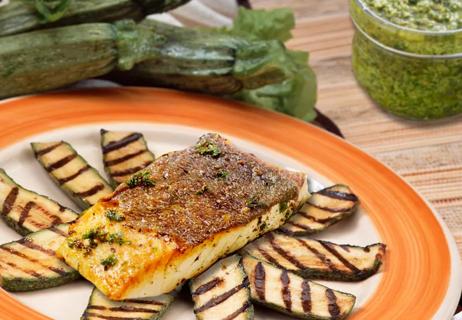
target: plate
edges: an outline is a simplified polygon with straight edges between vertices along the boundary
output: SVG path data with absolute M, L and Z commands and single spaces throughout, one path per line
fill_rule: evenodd
M 352 319 L 450 319 L 456 307 L 462 287 L 460 262 L 455 243 L 441 219 L 413 189 L 387 167 L 360 150 L 344 141 L 309 124 L 278 114 L 243 105 L 235 102 L 167 90 L 140 88 L 118 88 L 64 92 L 9 100 L 0 104 L 0 165 L 20 184 L 56 199 L 63 204 L 73 207 L 72 203 L 55 187 L 34 159 L 29 146 L 30 141 L 67 140 L 94 166 L 102 172 L 102 161 L 99 146 L 99 129 L 140 131 L 144 134 L 151 149 L 156 155 L 190 146 L 203 132 L 218 132 L 231 139 L 237 146 L 266 160 L 293 169 L 309 172 L 314 190 L 336 182 L 348 184 L 361 200 L 361 210 L 354 218 L 336 225 L 326 232 L 319 234 L 317 238 L 343 243 L 364 245 L 380 241 L 388 245 L 383 271 L 365 281 L 357 283 L 323 282 L 330 287 L 355 294 L 358 298 Z M 36 292 L 12 294 L 0 290 L 0 318 L 12 320 L 19 319 L 79 319 L 87 303 L 91 288 L 84 280 L 60 287 Z M 163 319 L 169 320 L 194 320 L 191 304 L 186 296 L 178 299 Z M 18 235 L 0 223 L 0 243 L 18 239 Z M 256 319 L 290 319 L 258 307 Z

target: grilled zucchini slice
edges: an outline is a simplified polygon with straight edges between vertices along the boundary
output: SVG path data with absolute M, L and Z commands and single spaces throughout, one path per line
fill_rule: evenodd
M 350 216 L 356 212 L 359 202 L 358 197 L 351 191 L 349 187 L 345 185 L 338 184 L 313 193 L 306 204 L 301 208 L 299 212 L 291 217 L 279 230 L 288 234 L 293 235 L 300 236 L 312 234 L 324 230 L 330 226 Z
M 241 262 L 241 256 L 236 255 L 231 256 L 220 260 L 206 271 L 194 279 L 190 283 L 190 288 L 193 300 L 195 305 L 194 310 L 197 319 L 202 320 L 236 319 L 247 320 L 253 319 L 254 310 L 250 300 L 250 296 L 249 283 Z
M 325 241 L 307 239 L 305 238 L 288 236 L 280 233 L 270 233 L 246 246 L 242 251 L 246 253 L 276 266 L 293 272 L 305 278 L 312 279 L 318 279 L 348 281 L 359 281 L 367 278 L 376 273 L 382 264 L 386 246 L 383 244 L 379 243 L 363 247 L 348 245 L 340 245 Z
M 149 151 L 148 147 L 143 135 L 137 132 L 130 132 L 108 131 L 101 128 L 101 144 L 105 169 L 111 181 L 112 186 L 115 187 L 121 183 L 126 181 L 129 177 L 138 171 L 143 169 L 155 160 L 154 154 Z
M 111 187 L 101 176 L 98 172 L 85 161 L 83 157 L 79 155 L 69 143 L 60 140 L 60 142 L 36 143 L 31 144 L 33 150 L 36 158 L 52 179 L 80 208 L 84 209 L 96 203 L 98 199 L 110 194 L 113 191 Z
M 303 278 L 289 271 L 281 269 L 247 255 L 243 257 L 243 266 L 249 278 L 252 299 L 256 302 L 275 310 L 301 319 L 320 320 L 334 320 L 344 319 L 349 315 L 353 308 L 356 299 L 353 295 L 334 290 Z
M 33 232 L 48 228 L 52 226 L 73 221 L 78 217 L 78 214 L 54 201 L 47 197 L 26 189 L 17 184 L 3 169 L 0 169 L 0 204 L 2 217 L 9 226 L 22 235 L 26 235 Z
M 118 319 L 122 320 L 157 320 L 161 318 L 173 301 L 176 293 L 164 294 L 156 297 L 140 299 L 133 299 L 122 301 L 114 301 L 110 300 L 98 290 L 95 287 L 90 297 L 89 303 L 84 313 L 81 318 L 83 320 Z
M 67 223 L 31 234 L 21 240 L 8 243 L 0 246 L 0 284 L 3 289 L 10 291 L 28 291 L 53 287 L 67 283 L 79 278 L 79 273 L 70 267 L 61 259 L 57 257 L 55 251 L 67 237 L 68 227 Z

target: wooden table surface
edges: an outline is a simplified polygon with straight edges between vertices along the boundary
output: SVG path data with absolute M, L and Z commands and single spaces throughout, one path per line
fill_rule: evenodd
M 358 146 L 390 166 L 421 193 L 435 207 L 449 227 L 458 244 L 459 250 L 462 256 L 462 117 L 443 122 L 421 123 L 400 120 L 385 113 L 374 104 L 357 84 L 351 71 L 351 42 L 354 31 L 349 18 L 347 0 L 251 0 L 252 5 L 256 8 L 274 8 L 283 6 L 292 8 L 296 14 L 297 24 L 293 39 L 288 43 L 292 49 L 310 51 L 310 64 L 315 69 L 318 79 L 318 99 L 317 108 L 333 120 L 341 129 L 347 140 Z

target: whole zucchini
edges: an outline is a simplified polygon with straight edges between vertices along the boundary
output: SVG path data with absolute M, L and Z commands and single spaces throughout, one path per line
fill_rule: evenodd
M 156 48 L 156 54 L 154 58 L 141 62 L 128 72 L 115 71 L 106 78 L 128 85 L 163 86 L 215 94 L 231 94 L 243 89 L 252 89 L 261 87 L 269 84 L 282 82 L 287 77 L 280 57 L 286 56 L 286 49 L 283 44 L 278 41 L 269 41 L 251 40 L 241 37 L 211 30 L 189 29 L 165 24 L 157 21 L 146 19 L 139 24 L 140 28 L 147 32 L 154 32 L 165 38 L 165 43 L 161 46 Z
M 60 26 L 77 24 L 95 22 L 109 22 L 121 19 L 132 19 L 139 20 L 150 14 L 168 11 L 189 1 L 190 0 L 84 0 L 71 0 L 62 17 L 58 21 L 50 22 L 37 11 L 32 1 L 20 0 L 10 0 L 10 4 L 0 7 L 0 36 L 22 33 L 38 29 Z
M 110 24 L 86 24 L 39 31 L 0 38 L 0 98 L 5 97 L 38 92 L 56 88 L 71 84 L 82 79 L 100 76 L 109 72 L 116 66 L 118 55 L 116 44 L 116 29 Z
M 208 31 L 196 31 L 175 27 L 152 21 L 146 21 L 138 25 L 129 19 L 112 24 L 101 23 L 77 25 L 36 31 L 28 33 L 4 37 L 0 37 L 0 98 L 33 93 L 62 87 L 84 79 L 101 76 L 114 70 L 127 71 L 136 66 L 134 70 L 123 75 L 129 78 L 146 79 L 154 85 L 159 84 L 182 89 L 198 89 L 210 93 L 232 93 L 244 88 L 257 88 L 268 84 L 281 82 L 286 78 L 285 58 L 288 54 L 283 44 L 277 41 L 250 40 L 236 36 L 221 35 Z

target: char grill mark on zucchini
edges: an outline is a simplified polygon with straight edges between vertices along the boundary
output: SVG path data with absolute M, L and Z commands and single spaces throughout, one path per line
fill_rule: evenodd
M 38 150 L 35 152 L 36 156 L 43 156 L 52 151 L 64 143 L 61 141 L 60 141 L 43 148 L 43 149 Z
M 243 265 L 249 278 L 252 299 L 260 304 L 291 316 L 303 319 L 329 320 L 345 319 L 351 311 L 355 302 L 355 298 L 353 295 L 333 290 L 311 281 L 306 280 L 292 272 L 281 269 L 246 254 L 243 258 Z
M 142 138 L 142 134 L 138 133 L 128 133 L 126 134 L 122 133 L 123 137 L 118 140 L 110 140 L 111 138 L 105 136 L 115 135 L 113 136 L 117 135 L 117 133 L 104 130 L 100 131 L 109 141 L 103 145 L 103 152 L 104 154 L 117 150 L 134 142 Z
M 60 275 L 65 275 L 66 271 L 62 269 L 47 265 L 38 260 L 23 253 L 22 252 L 10 247 L 0 247 L 0 250 L 5 251 L 5 252 L 31 262 L 38 266 L 52 271 Z M 41 277 L 39 276 L 41 275 L 32 270 L 32 274 L 37 277 Z M 43 252 L 45 250 L 43 250 L 38 249 Z
M 84 320 L 97 320 L 101 319 L 114 320 L 157 320 L 161 318 L 174 299 L 175 293 L 165 294 L 154 298 L 136 299 L 132 299 L 121 301 L 111 301 L 98 290 L 95 287 L 90 297 L 89 303 L 81 319 Z
M 292 303 L 290 287 L 290 279 L 287 271 L 286 270 L 282 270 L 280 278 L 282 286 L 282 298 L 285 306 L 288 312 L 289 311 L 290 312 L 292 308 Z
M 265 261 L 276 266 L 293 272 L 305 278 L 347 281 L 358 281 L 370 277 L 378 271 L 382 263 L 385 252 L 385 245 L 380 243 L 363 247 L 348 245 L 340 245 L 325 241 L 307 239 L 305 238 L 288 236 L 284 234 L 276 233 L 270 233 L 246 246 L 243 250 L 246 254 L 250 255 L 260 260 Z
M 31 145 L 37 159 L 52 179 L 80 208 L 84 209 L 94 204 L 99 199 L 109 194 L 113 191 L 109 185 L 94 168 L 89 165 L 73 148 L 70 144 L 62 141 L 61 142 L 41 143 L 32 143 Z
M 101 144 L 105 169 L 111 180 L 111 185 L 116 186 L 125 181 L 133 174 L 143 169 L 153 162 L 155 158 L 153 153 L 149 151 L 147 144 L 142 134 L 137 132 L 127 132 L 109 131 L 102 129 L 101 132 Z
M 21 240 L 8 243 L 0 246 L 0 283 L 2 288 L 9 291 L 28 291 L 48 288 L 58 286 L 73 281 L 79 277 L 78 272 L 71 268 L 61 259 L 57 257 L 55 251 L 67 237 L 68 224 L 54 226 L 54 230 L 50 229 L 42 230 L 31 234 Z
M 240 255 L 234 255 L 227 258 L 220 260 L 202 274 L 197 277 L 190 282 L 190 287 L 193 300 L 195 304 L 194 311 L 198 320 L 212 320 L 253 319 L 253 307 L 250 300 L 249 282 L 242 265 Z
M 328 300 L 328 307 L 330 315 L 335 319 L 339 317 L 341 311 L 337 303 L 337 297 L 333 291 L 332 289 L 327 289 L 326 292 L 326 296 Z
M 286 251 L 283 247 L 281 247 L 275 239 L 274 235 L 273 233 L 269 233 L 266 238 L 269 242 L 274 251 L 291 263 L 293 265 L 298 268 L 304 269 L 305 267 L 298 259 L 291 254 L 289 250 Z
M 14 203 L 16 202 L 17 196 L 19 192 L 19 188 L 15 186 L 13 187 L 12 187 L 10 191 L 7 195 L 4 201 L 2 211 L 2 215 L 5 216 L 9 214 L 13 208 Z
M 223 283 L 224 280 L 222 278 L 216 277 L 208 282 L 201 284 L 200 285 L 195 291 L 191 293 L 193 297 L 198 296 L 205 293 L 210 290 L 211 290 L 222 283 Z M 195 282 L 194 280 L 193 283 Z
M 254 279 L 253 283 L 252 283 L 255 290 L 257 296 L 259 300 L 264 301 L 265 299 L 265 292 L 266 276 L 264 267 L 262 262 L 258 261 L 255 267 L 254 272 Z M 247 274 L 249 274 L 249 271 L 247 271 Z
M 51 227 L 56 225 L 73 221 L 78 217 L 77 213 L 63 206 L 47 197 L 26 189 L 22 187 L 9 177 L 3 169 L 0 169 L 0 202 L 2 217 L 8 225 L 22 235 L 26 235 L 30 233 Z
M 321 190 L 312 194 L 308 202 L 279 229 L 283 232 L 292 235 L 301 236 L 319 232 L 340 221 L 350 216 L 356 212 L 359 202 L 358 197 L 352 193 L 348 186 L 338 184 Z
M 304 313 L 306 313 L 310 312 L 312 308 L 311 295 L 311 288 L 308 280 L 304 279 L 302 282 L 302 286 L 301 299 L 302 309 Z

